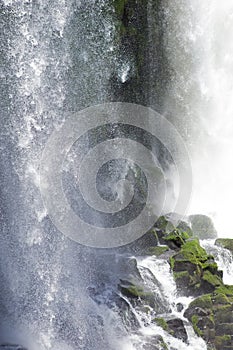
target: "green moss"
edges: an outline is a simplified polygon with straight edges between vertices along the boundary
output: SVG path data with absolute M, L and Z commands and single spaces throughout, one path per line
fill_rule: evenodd
M 174 276 L 175 280 L 179 279 L 188 278 L 191 276 L 189 275 L 188 271 L 182 271 L 180 272 L 174 272 Z
M 153 321 L 160 327 L 167 332 L 172 335 L 174 335 L 174 331 L 171 329 L 169 327 L 165 319 L 163 318 L 155 318 Z
M 221 287 L 216 288 L 215 292 L 218 294 L 224 294 L 224 295 L 229 297 L 233 297 L 233 286 L 223 285 L 219 286 Z
M 204 262 L 208 260 L 209 257 L 207 253 L 204 248 L 201 247 L 198 239 L 193 239 L 191 240 L 186 242 L 181 248 L 181 252 L 183 256 L 184 260 L 187 260 L 196 264 L 200 262 Z
M 164 341 L 163 339 L 160 343 L 160 345 L 161 345 L 163 350 L 169 350 L 168 346 L 167 345 Z
M 169 242 L 170 241 L 174 242 L 177 246 L 180 246 L 184 244 L 187 239 L 189 239 L 189 237 L 188 233 L 179 229 L 174 229 L 173 231 L 167 234 L 164 238 L 164 240 Z
M 191 320 L 193 327 L 194 330 L 197 335 L 201 337 L 203 334 L 203 333 L 199 327 L 198 326 L 199 319 L 197 315 L 193 315 L 191 319 Z
M 161 230 L 159 231 L 164 231 L 164 233 L 167 233 L 171 232 L 175 228 L 173 224 L 164 216 L 160 216 L 156 222 L 155 225 L 156 229 Z
M 128 0 L 115 0 L 113 1 L 113 5 L 116 15 L 120 18 L 122 18 L 124 13 L 125 7 L 128 2 Z
M 122 286 L 120 287 L 123 294 L 128 296 L 130 297 L 141 298 L 145 298 L 149 296 L 153 296 L 153 293 L 149 292 L 145 292 L 143 288 L 141 286 L 131 285 L 129 286 Z
M 169 258 L 169 262 L 172 270 L 174 270 L 175 260 L 173 256 Z
M 169 328 L 167 323 L 165 319 L 163 318 L 155 318 L 154 321 L 157 325 L 163 329 L 163 330 L 168 331 Z
M 229 304 L 229 299 L 225 294 L 221 293 L 216 293 L 216 296 L 213 296 L 212 299 L 214 303 L 222 305 L 227 304 Z
M 193 232 L 192 230 L 186 222 L 182 221 L 180 221 L 177 227 L 179 229 L 187 233 L 189 237 L 192 237 L 193 236 Z
M 170 249 L 166 246 L 157 246 L 155 247 L 151 247 L 149 248 L 147 253 L 151 255 L 153 255 L 157 256 L 157 257 L 161 255 Z
M 203 309 L 212 309 L 213 307 L 213 303 L 211 298 L 211 294 L 208 294 L 204 295 L 195 299 L 195 300 L 190 303 L 190 307 L 192 308 L 199 307 Z
M 214 287 L 218 287 L 222 285 L 223 282 L 222 281 L 220 277 L 211 273 L 210 271 L 204 271 L 202 278 L 203 280 L 207 282 Z
M 149 230 L 148 233 L 154 236 L 158 242 L 158 236 L 156 230 L 153 228 Z
M 217 263 L 213 262 L 213 263 L 206 262 L 202 264 L 202 269 L 204 270 L 208 270 L 212 273 L 216 273 L 217 269 L 218 271 L 218 267 Z

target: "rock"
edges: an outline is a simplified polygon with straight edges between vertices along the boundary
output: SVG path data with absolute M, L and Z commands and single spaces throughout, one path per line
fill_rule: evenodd
M 205 293 L 213 292 L 215 288 L 222 285 L 222 272 L 218 270 L 217 264 L 215 262 L 212 256 L 208 255 L 204 248 L 201 247 L 198 239 L 196 237 L 195 239 L 191 239 L 185 242 L 177 253 L 170 257 L 170 264 L 173 271 L 177 286 L 179 291 L 186 295 L 192 295 L 196 296 Z
M 155 228 L 152 228 L 141 237 L 135 241 L 129 244 L 122 247 L 116 249 L 121 253 L 128 253 L 132 254 L 139 255 L 147 254 L 148 250 L 153 248 L 157 246 L 159 242 L 158 239 L 157 233 Z
M 188 318 L 193 325 L 196 334 L 202 337 L 211 346 L 211 349 L 222 350 L 224 349 L 233 350 L 233 311 L 233 286 L 222 285 L 221 287 L 217 287 L 213 293 L 204 295 L 196 299 L 192 302 L 190 304 L 184 315 L 184 316 Z
M 184 244 L 186 240 L 190 238 L 187 232 L 181 230 L 177 228 L 165 235 L 164 236 L 163 238 L 169 248 L 174 250 L 178 249 Z
M 143 349 L 146 350 L 168 350 L 168 346 L 167 345 L 164 341 L 162 337 L 163 336 L 157 335 L 155 336 L 154 336 L 144 340 L 145 344 L 143 345 Z
M 190 215 L 189 218 L 191 224 L 191 228 L 194 236 L 199 238 L 200 239 L 213 239 L 217 237 L 217 232 L 212 221 L 208 216 L 199 214 L 197 215 Z
M 193 232 L 191 228 L 188 223 L 187 223 L 184 221 L 180 221 L 177 226 L 177 228 L 187 233 L 189 237 L 192 237 L 193 236 Z
M 154 256 L 158 257 L 162 255 L 169 250 L 168 246 L 159 246 L 155 247 L 151 247 L 147 250 L 146 255 L 156 255 Z
M 233 239 L 226 239 L 220 238 L 215 241 L 215 245 L 219 246 L 223 248 L 228 249 L 233 255 Z
M 144 286 L 140 285 L 137 285 L 130 281 L 126 280 L 120 280 L 120 284 L 118 285 L 119 289 L 123 295 L 129 298 L 132 302 L 136 301 L 137 302 L 133 304 L 138 304 L 138 302 L 143 301 L 145 306 L 145 304 L 146 304 L 153 308 L 156 307 L 155 299 L 154 294 L 150 291 Z
M 177 303 L 176 306 L 178 312 L 182 312 L 184 308 L 184 305 L 181 303 Z
M 159 217 L 154 226 L 155 229 L 157 234 L 158 239 L 160 244 L 165 245 L 168 243 L 164 241 L 164 237 L 167 233 L 168 234 L 175 229 L 174 225 L 169 220 L 166 216 L 163 216 Z
M 185 342 L 187 342 L 188 338 L 187 333 L 182 320 L 178 318 L 173 319 L 169 320 L 165 320 L 164 318 L 155 318 L 153 321 L 165 331 L 172 335 L 174 337 L 182 340 Z
M 174 337 L 182 340 L 187 343 L 188 338 L 186 330 L 184 326 L 184 324 L 182 320 L 178 318 L 174 319 L 172 319 L 167 321 L 167 323 L 169 330 L 171 330 Z

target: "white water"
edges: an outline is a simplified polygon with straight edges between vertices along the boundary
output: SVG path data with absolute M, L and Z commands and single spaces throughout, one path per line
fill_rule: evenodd
M 218 265 L 219 270 L 223 270 L 223 281 L 225 284 L 232 285 L 233 283 L 233 257 L 232 253 L 228 250 L 221 247 L 217 246 L 214 244 L 214 240 L 204 240 L 200 242 L 204 249 L 205 248 L 208 253 L 213 255 Z
M 140 323 L 141 327 L 138 334 L 130 336 L 131 342 L 135 343 L 137 347 L 128 347 L 127 350 L 132 350 L 136 349 L 138 350 L 143 349 L 143 339 L 146 337 L 156 335 L 154 334 L 161 335 L 169 348 L 183 350 L 194 350 L 207 349 L 205 342 L 201 338 L 197 337 L 188 321 L 183 315 L 189 304 L 194 299 L 190 297 L 183 297 L 179 296 L 174 279 L 167 260 L 160 259 L 153 257 L 149 257 L 145 258 L 137 259 L 139 270 L 143 278 L 144 285 L 150 287 L 151 281 L 151 277 L 148 278 L 148 275 L 144 269 L 148 269 L 161 285 L 160 293 L 165 299 L 165 303 L 170 311 L 160 315 L 154 315 L 154 317 L 161 317 L 179 318 L 183 320 L 188 336 L 188 345 L 179 339 L 175 338 L 153 323 L 151 323 L 153 316 L 149 315 L 145 313 L 136 311 L 137 317 Z M 181 303 L 185 308 L 179 313 L 176 307 L 177 303 Z M 157 291 L 154 291 L 156 296 Z
M 168 22 L 168 31 L 167 38 L 168 42 L 167 51 L 171 66 L 174 70 L 174 82 L 170 88 L 170 94 L 167 98 L 167 107 L 175 117 L 175 123 L 187 142 L 192 162 L 193 178 L 193 194 L 188 213 L 193 214 L 200 213 L 210 215 L 213 219 L 220 236 L 233 237 L 233 226 L 231 221 L 232 211 L 231 207 L 233 195 L 233 90 L 233 44 L 232 40 L 233 20 L 233 2 L 229 0 L 182 1 L 168 1 L 168 6 L 166 18 Z

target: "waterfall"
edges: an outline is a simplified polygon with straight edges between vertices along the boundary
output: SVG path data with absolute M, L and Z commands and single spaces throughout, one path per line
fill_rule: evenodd
M 233 258 L 232 253 L 228 250 L 223 248 L 216 245 L 214 245 L 214 241 L 212 240 L 205 240 L 201 242 L 201 245 L 205 248 L 208 253 L 213 255 L 218 265 L 219 269 L 223 271 L 223 280 L 225 284 L 231 285 L 233 280 Z
M 202 339 L 197 337 L 187 319 L 185 319 L 183 315 L 189 304 L 193 298 L 180 296 L 176 288 L 175 282 L 171 272 L 170 267 L 166 259 L 158 259 L 154 257 L 138 258 L 138 266 L 143 278 L 145 285 L 150 285 L 150 290 L 153 290 L 156 295 L 160 294 L 163 298 L 163 304 L 166 310 L 161 316 L 169 318 L 173 317 L 177 317 L 183 320 L 186 326 L 186 330 L 188 335 L 188 344 L 186 344 L 182 341 L 170 335 L 151 321 L 151 316 L 142 312 L 138 312 L 137 316 L 139 320 L 141 327 L 137 335 L 131 335 L 130 338 L 134 345 L 136 347 L 131 349 L 143 349 L 143 345 L 147 337 L 152 337 L 156 334 L 161 335 L 170 349 L 188 349 L 193 350 L 206 349 L 206 344 Z M 159 289 L 156 289 L 151 275 L 159 281 L 160 285 Z M 177 304 L 181 303 L 184 307 L 180 313 L 177 309 Z
M 114 29 L 109 21 L 100 16 L 107 2 L 59 1 L 59 5 L 56 1 L 5 0 L 0 6 L 1 22 L 4 29 L 1 53 L 4 65 L 1 71 L 3 82 L 2 90 L 1 143 L 1 202 L 3 209 L 1 216 L 2 229 L 1 238 L 1 279 L 4 286 L 1 303 L 3 306 L 0 329 L 0 342 L 20 343 L 33 350 L 82 348 L 89 349 L 101 349 L 110 348 L 100 320 L 101 316 L 93 303 L 88 297 L 86 289 L 90 282 L 96 279 L 96 271 L 93 252 L 78 246 L 58 232 L 49 220 L 41 198 L 39 187 L 39 178 L 40 156 L 48 136 L 54 128 L 61 125 L 68 110 L 78 110 L 88 105 L 103 102 L 108 98 L 107 88 L 115 61 L 115 54 L 113 46 Z
M 60 129 L 70 112 L 77 112 L 87 107 L 113 101 L 131 102 L 152 107 L 165 116 L 176 128 L 187 144 L 192 161 L 193 179 L 193 196 L 189 212 L 207 214 L 213 216 L 219 235 L 231 235 L 230 223 L 233 169 L 230 161 L 232 154 L 232 65 L 233 49 L 230 32 L 233 22 L 233 6 L 230 0 L 195 1 L 183 0 L 147 1 L 147 6 L 142 7 L 141 2 L 137 2 L 138 17 L 123 13 L 121 21 L 117 19 L 112 0 L 3 0 L 0 5 L 0 55 L 3 63 L 0 68 L 0 77 L 2 81 L 0 88 L 1 123 L 0 136 L 0 196 L 1 200 L 0 279 L 2 288 L 0 300 L 0 343 L 21 344 L 29 350 L 152 350 L 155 338 L 159 334 L 171 349 L 206 350 L 205 342 L 196 336 L 184 313 L 192 298 L 179 295 L 167 260 L 153 257 L 134 257 L 131 247 L 123 249 L 94 249 L 80 245 L 59 232 L 49 217 L 41 196 L 39 172 L 42 152 L 52 132 Z M 133 271 L 153 294 L 157 309 L 157 313 L 147 306 L 148 314 L 119 292 L 119 281 L 126 272 L 131 273 L 129 261 L 133 263 Z M 153 321 L 157 314 L 167 317 L 177 317 L 183 321 L 188 337 L 188 344 L 166 332 Z M 220 268 L 224 270 L 225 283 L 232 281 L 232 256 L 225 250 L 205 241 L 203 246 L 215 256 Z M 157 144 L 156 156 L 164 165 L 171 187 L 167 201 L 173 200 L 175 191 L 172 187 L 173 172 L 168 155 L 160 144 Z M 124 188 L 116 191 L 123 203 L 125 195 Z M 125 181 L 130 167 L 124 167 L 121 175 Z M 132 24 L 143 29 L 139 34 Z M 179 303 L 183 305 L 182 311 L 176 310 Z M 127 33 L 126 24 L 132 25 Z M 74 160 L 71 154 L 69 160 L 71 164 Z M 109 180 L 110 191 L 114 187 Z
M 233 195 L 233 188 L 232 183 L 233 169 L 231 160 L 233 156 L 232 146 L 233 132 L 232 116 L 233 110 L 232 97 L 233 87 L 232 83 L 233 77 L 233 46 L 231 40 L 231 34 L 233 26 L 233 4 L 230 0 L 216 1 L 166 1 L 165 21 L 167 28 L 167 45 L 166 49 L 170 66 L 171 74 L 173 79 L 166 99 L 165 114 L 171 115 L 178 129 L 187 141 L 192 162 L 193 178 L 193 193 L 189 210 L 189 214 L 198 213 L 210 215 L 214 220 L 219 236 L 232 236 L 231 213 L 231 202 Z

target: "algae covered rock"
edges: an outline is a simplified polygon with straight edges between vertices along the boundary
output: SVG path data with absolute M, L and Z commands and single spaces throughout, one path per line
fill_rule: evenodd
M 156 318 L 152 321 L 154 322 L 165 331 L 172 335 L 173 336 L 178 339 L 180 339 L 185 342 L 187 342 L 188 338 L 187 333 L 182 320 L 178 318 L 167 320 L 161 317 L 157 317 L 159 318 Z
M 197 214 L 199 215 L 190 215 L 189 218 L 191 224 L 191 228 L 194 236 L 199 238 L 200 239 L 213 239 L 217 237 L 217 232 L 214 226 L 213 222 L 211 218 L 205 215 Z
M 167 244 L 170 249 L 174 249 L 174 250 L 181 247 L 189 237 L 188 233 L 180 229 L 176 228 L 168 234 L 164 236 L 164 240 Z
M 211 349 L 222 350 L 233 350 L 233 344 L 232 340 L 233 336 L 233 286 L 228 286 L 222 284 L 222 286 L 216 288 L 213 293 L 200 296 L 191 303 L 185 313 L 185 317 L 187 317 L 193 325 L 193 327 L 197 335 L 202 337 L 207 343 L 211 345 Z
M 182 294 L 189 295 L 197 295 L 214 291 L 215 288 L 222 285 L 222 272 L 218 270 L 217 264 L 216 263 L 211 255 L 208 255 L 204 248 L 202 248 L 200 244 L 198 238 L 195 239 L 191 239 L 185 242 L 181 247 L 179 251 L 170 258 L 170 264 L 173 271 L 176 282 L 178 289 Z
M 133 301 L 142 301 L 146 304 L 153 308 L 156 307 L 155 298 L 153 293 L 144 286 L 135 283 L 127 280 L 120 280 L 118 287 L 122 294 L 127 297 Z
M 189 238 L 193 235 L 192 232 L 191 228 L 184 222 L 178 222 L 180 223 L 176 227 L 170 220 L 167 216 L 161 216 L 157 221 L 154 226 L 157 233 L 157 236 L 160 244 L 165 245 L 166 245 L 171 249 L 175 249 L 180 248 L 183 243 Z
M 148 255 L 153 255 L 157 257 L 161 256 L 162 255 L 168 251 L 169 250 L 168 246 L 164 246 L 166 245 L 163 246 L 149 247 L 146 253 Z

